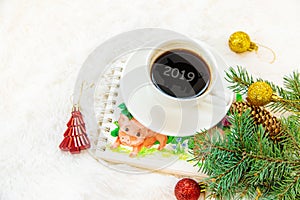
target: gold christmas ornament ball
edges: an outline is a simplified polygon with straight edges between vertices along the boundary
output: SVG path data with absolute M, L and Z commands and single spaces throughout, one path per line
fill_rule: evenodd
M 257 50 L 258 48 L 256 44 L 252 42 L 251 41 L 249 36 L 247 33 L 240 31 L 238 31 L 234 33 L 229 37 L 228 43 L 230 48 L 233 52 L 240 53 L 242 53 L 248 51 Z
M 248 89 L 247 100 L 248 100 L 250 104 L 257 106 L 262 106 L 267 104 L 271 102 L 273 93 L 273 91 L 271 87 L 268 83 L 260 81 L 259 81 L 250 85 Z

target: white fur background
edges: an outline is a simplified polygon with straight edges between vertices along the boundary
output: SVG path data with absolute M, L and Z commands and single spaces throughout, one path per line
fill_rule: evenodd
M 127 30 L 146 27 L 160 27 L 180 32 L 204 41 L 221 53 L 230 65 L 242 65 L 254 74 L 281 84 L 281 77 L 295 69 L 299 69 L 300 61 L 299 49 L 300 45 L 300 1 L 294 0 L 226 0 L 205 0 L 185 1 L 163 0 L 144 1 L 78 0 L 0 0 L 0 150 L 0 200 L 74 200 L 115 199 L 174 199 L 173 190 L 178 178 L 158 174 L 128 175 L 109 170 L 98 163 L 86 153 L 74 156 L 60 151 L 58 147 L 66 128 L 65 124 L 70 117 L 71 105 L 70 97 L 72 93 L 78 71 L 89 54 L 101 43 L 112 36 Z M 278 54 L 274 64 L 268 63 L 271 53 L 261 48 L 259 58 L 255 53 L 235 54 L 228 49 L 227 40 L 230 34 L 238 30 L 242 30 L 250 34 L 252 40 L 272 48 Z

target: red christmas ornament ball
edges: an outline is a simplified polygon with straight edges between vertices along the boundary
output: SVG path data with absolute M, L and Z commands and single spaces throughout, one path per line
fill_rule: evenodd
M 175 189 L 175 195 L 177 199 L 178 200 L 198 200 L 198 199 L 200 195 L 200 187 L 198 183 L 194 180 L 189 178 L 186 178 L 182 179 L 176 184 Z

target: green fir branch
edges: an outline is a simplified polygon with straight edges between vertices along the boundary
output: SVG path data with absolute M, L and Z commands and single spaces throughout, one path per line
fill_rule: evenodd
M 230 67 L 226 75 L 226 79 L 231 85 L 228 87 L 236 93 L 246 94 L 248 91 L 248 87 L 253 83 L 258 81 L 262 81 L 268 83 L 271 87 L 275 94 L 282 98 L 282 101 L 274 101 L 266 105 L 274 112 L 285 112 L 289 111 L 295 113 L 299 116 L 300 114 L 300 77 L 299 72 L 295 71 L 289 76 L 284 77 L 284 88 L 280 87 L 276 85 L 272 82 L 258 78 L 255 79 L 247 72 L 248 71 L 240 66 L 237 66 L 237 68 Z
M 280 119 L 281 131 L 277 136 L 277 140 L 272 141 L 262 125 L 256 125 L 250 115 L 250 111 L 246 111 L 241 114 L 235 113 L 229 114 L 230 128 L 213 134 L 208 131 L 196 135 L 194 143 L 194 160 L 198 161 L 199 170 L 209 175 L 209 179 L 206 179 L 211 196 L 217 199 L 227 199 L 282 200 L 289 200 L 300 199 L 300 110 L 300 74 L 296 71 L 289 76 L 284 77 L 283 87 L 280 87 L 269 81 L 258 78 L 254 79 L 246 70 L 239 66 L 235 69 L 231 67 L 226 74 L 226 80 L 231 84 L 230 89 L 237 93 L 245 94 L 251 84 L 257 81 L 263 81 L 269 84 L 273 90 L 281 99 L 278 101 L 272 102 L 267 105 L 272 110 L 276 112 L 281 112 L 292 111 L 290 117 L 283 117 Z
M 288 76 L 284 76 L 283 80 L 284 80 L 283 84 L 285 89 L 275 85 L 274 83 L 265 80 L 261 80 L 267 82 L 272 88 L 274 92 L 284 100 L 284 102 L 278 101 L 280 102 L 273 102 L 268 105 L 271 110 L 275 112 L 281 112 L 290 111 L 295 113 L 300 112 L 300 79 L 299 74 L 296 70 L 295 72 Z
M 226 72 L 226 77 L 225 78 L 228 82 L 232 84 L 232 85 L 228 87 L 233 90 L 235 93 L 239 93 L 243 94 L 247 93 L 248 89 L 248 88 L 254 81 L 253 77 L 243 68 L 241 66 L 237 66 L 237 71 L 232 67 L 230 67 L 228 72 Z
M 292 152 L 297 158 L 300 154 L 300 122 L 297 116 L 290 116 L 287 118 L 281 118 L 281 122 L 282 132 L 284 132 L 284 134 L 280 139 L 284 142 L 285 148 L 288 148 L 293 149 L 293 152 Z
M 210 178 L 206 180 L 209 186 L 208 187 L 212 194 L 217 199 L 238 199 L 242 197 L 253 199 L 294 199 L 300 196 L 300 186 L 298 177 L 300 174 L 300 163 L 299 154 L 295 155 L 294 151 L 299 153 L 298 146 L 290 144 L 285 147 L 285 144 L 291 142 L 292 138 L 299 146 L 299 122 L 294 121 L 298 119 L 293 117 L 287 119 L 286 125 L 289 126 L 287 132 L 293 136 L 288 135 L 283 137 L 281 142 L 276 143 L 269 139 L 268 135 L 262 126 L 255 125 L 249 111 L 247 111 L 241 114 L 235 113 L 229 115 L 231 124 L 230 130 L 223 136 L 219 133 L 215 135 L 211 135 L 208 133 L 195 135 L 195 146 L 197 158 L 199 162 L 206 161 L 199 167 L 203 172 L 208 174 Z M 257 190 L 262 193 L 258 194 Z
M 300 76 L 299 72 L 295 71 L 289 76 L 285 76 L 284 79 L 284 86 L 287 88 L 292 99 L 300 99 Z

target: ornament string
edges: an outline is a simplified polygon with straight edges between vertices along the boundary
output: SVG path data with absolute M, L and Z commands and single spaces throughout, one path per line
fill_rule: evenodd
M 83 90 L 83 88 L 86 83 L 86 81 L 84 81 L 81 83 L 80 92 L 78 99 L 77 105 L 79 106 L 80 105 L 80 101 L 82 96 Z M 76 105 L 76 104 L 75 103 L 75 105 Z
M 74 107 L 80 108 L 79 107 L 80 103 L 82 95 L 83 95 L 84 90 L 85 90 L 94 86 L 94 83 L 92 83 L 89 85 L 88 86 L 87 81 L 82 81 L 80 88 L 80 90 L 77 103 L 74 103 Z M 74 98 L 74 93 L 73 95 L 69 98 Z M 87 85 L 86 86 L 86 87 L 83 86 Z
M 262 47 L 268 50 L 272 53 L 273 58 L 272 59 L 269 63 L 271 64 L 275 62 L 276 58 L 276 54 L 275 51 L 268 47 L 259 43 L 255 43 L 260 47 Z M 262 58 L 261 56 L 258 52 L 258 47 L 255 51 L 257 55 L 261 60 Z

